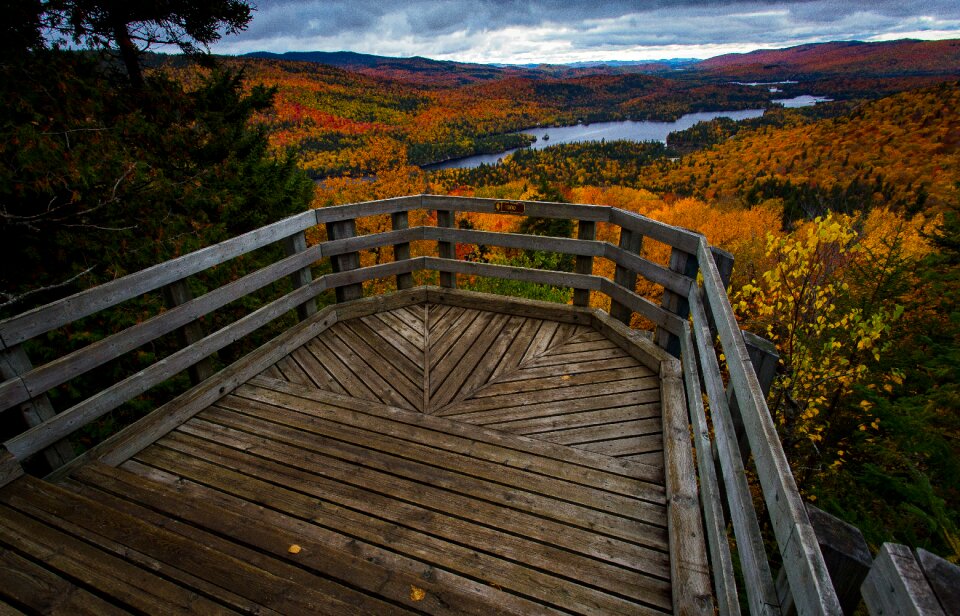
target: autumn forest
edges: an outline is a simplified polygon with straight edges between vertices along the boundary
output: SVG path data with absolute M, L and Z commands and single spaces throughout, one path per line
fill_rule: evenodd
M 683 65 L 509 67 L 343 54 L 280 56 L 142 55 L 135 77 L 125 59 L 97 48 L 58 48 L 40 35 L 41 12 L 25 9 L 4 37 L 0 82 L 4 102 L 0 152 L 0 240 L 19 263 L 2 271 L 0 304 L 6 317 L 310 208 L 419 193 L 611 205 L 700 232 L 736 258 L 729 294 L 741 326 L 775 342 L 782 361 L 768 401 L 802 494 L 820 507 L 861 528 L 872 546 L 892 539 L 960 560 L 960 48 L 960 41 L 812 45 Z M 671 121 L 694 111 L 764 109 L 761 117 L 740 121 L 718 118 L 669 135 L 665 143 L 614 140 L 562 144 L 534 150 L 524 129 L 625 120 Z M 461 213 L 458 227 L 575 237 L 576 224 Z M 460 244 L 458 257 L 479 261 L 572 270 L 573 262 L 556 255 Z M 46 342 L 73 349 L 142 317 L 135 305 L 111 322 L 93 320 Z M 459 286 L 569 303 L 571 290 L 463 277 Z M 516 149 L 499 164 L 428 171 L 425 164 Z M 778 98 L 811 95 L 832 99 L 809 107 L 784 108 L 759 84 L 778 83 Z M 65 32 L 94 37 L 98 24 L 73 22 L 66 12 L 59 23 Z M 121 424 L 151 406 L 147 395 L 109 420 Z M 650 243 L 643 256 L 667 263 L 666 247 Z M 363 252 L 365 264 L 391 260 L 391 253 Z M 611 276 L 614 264 L 597 258 L 594 274 Z M 384 230 L 389 221 L 373 220 L 360 233 Z M 392 281 L 376 281 L 367 293 L 389 291 Z M 598 238 L 617 243 L 612 230 L 599 225 Z M 223 270 L 215 273 L 225 281 L 243 273 Z M 143 363 L 164 350 L 143 349 Z M 56 394 L 66 400 L 80 394 L 66 388 Z M 638 293 L 657 298 L 641 281 Z

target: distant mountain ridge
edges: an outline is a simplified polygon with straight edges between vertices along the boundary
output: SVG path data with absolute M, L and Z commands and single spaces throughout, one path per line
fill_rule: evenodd
M 891 42 L 871 42 L 847 41 L 809 44 L 774 50 L 759 50 L 741 54 L 727 54 L 704 60 L 681 58 L 645 61 L 616 60 L 579 62 L 566 64 L 485 64 L 438 60 L 422 57 L 391 57 L 349 52 L 292 51 L 281 54 L 263 51 L 248 53 L 243 57 L 312 62 L 377 76 L 428 84 L 459 85 L 508 77 L 571 77 L 596 74 L 648 73 L 660 74 L 687 71 L 749 81 L 774 81 L 798 76 L 827 76 L 876 77 L 929 75 L 960 76 L 960 40 L 925 41 L 905 39 Z
M 760 50 L 742 54 L 728 54 L 701 61 L 695 65 L 695 70 L 760 81 L 790 78 L 796 75 L 814 76 L 833 75 L 847 75 L 861 77 L 912 75 L 938 75 L 955 76 L 960 74 L 960 40 L 925 41 L 906 39 L 896 41 L 872 43 L 852 41 L 810 44 L 774 50 Z

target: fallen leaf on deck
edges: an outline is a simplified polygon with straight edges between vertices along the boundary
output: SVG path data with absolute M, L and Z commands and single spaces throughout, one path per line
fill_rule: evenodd
M 411 585 L 410 589 L 410 599 L 413 601 L 422 601 L 426 596 L 426 591 L 423 589 L 413 585 Z
M 296 544 L 291 544 L 287 551 L 291 554 L 299 554 L 297 553 L 301 552 L 302 547 Z

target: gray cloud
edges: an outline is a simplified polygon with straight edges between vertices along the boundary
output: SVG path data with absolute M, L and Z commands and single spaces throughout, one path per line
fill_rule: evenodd
M 218 53 L 240 53 L 256 50 L 346 50 L 396 56 L 423 55 L 442 59 L 501 62 L 562 62 L 603 58 L 704 57 L 724 52 L 834 40 L 885 40 L 907 36 L 922 38 L 960 38 L 960 4 L 953 0 L 876 0 L 868 3 L 857 0 L 681 0 L 568 2 L 559 0 L 414 0 L 388 3 L 382 0 L 259 0 L 251 27 L 242 34 L 226 38 L 213 48 Z

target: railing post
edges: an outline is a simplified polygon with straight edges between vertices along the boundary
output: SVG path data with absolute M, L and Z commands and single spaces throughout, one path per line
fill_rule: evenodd
M 621 250 L 639 254 L 642 248 L 643 236 L 640 234 L 621 227 L 619 246 Z M 637 273 L 618 264 L 615 268 L 614 282 L 630 291 L 635 292 L 638 277 Z M 628 325 L 633 311 L 628 307 L 613 300 L 611 300 L 610 316 Z
M 444 227 L 453 228 L 455 219 L 455 211 L 451 210 L 437 210 L 437 223 L 438 227 Z M 438 242 L 438 249 L 440 258 L 447 259 L 456 259 L 456 251 L 455 244 L 451 242 Z M 452 272 L 440 272 L 440 286 L 446 288 L 456 288 L 456 273 Z
M 351 238 L 356 236 L 356 229 L 355 218 L 346 220 L 330 222 L 326 224 L 327 235 L 330 240 L 337 240 Z M 359 255 L 356 251 L 331 257 L 332 269 L 336 273 L 358 269 L 360 265 Z M 355 283 L 335 288 L 336 301 L 340 303 L 362 298 L 363 292 L 361 283 Z
M 163 292 L 167 305 L 172 308 L 190 301 L 193 297 L 185 280 L 181 279 L 173 282 L 164 287 Z M 211 357 L 206 357 L 188 368 L 188 372 L 191 382 L 195 385 L 213 375 L 216 371 Z M 204 338 L 205 334 L 202 327 L 198 321 L 193 321 L 180 328 L 178 332 L 182 346 L 186 347 Z
M 675 272 L 691 278 L 695 278 L 698 270 L 698 261 L 696 255 L 687 253 L 677 248 L 672 248 L 670 262 L 670 269 Z M 661 307 L 670 312 L 686 319 L 690 310 L 688 298 L 665 289 L 662 298 Z M 658 328 L 656 335 L 656 341 L 659 346 L 675 357 L 680 357 L 680 342 L 677 336 L 662 328 Z
M 291 256 L 307 249 L 307 245 L 305 232 L 301 231 L 284 239 L 283 244 L 286 256 Z M 308 285 L 312 280 L 312 273 L 309 266 L 290 274 L 289 277 L 294 289 Z M 302 321 L 309 317 L 317 312 L 317 308 L 315 298 L 312 298 L 297 307 L 298 319 Z
M 392 230 L 403 230 L 409 228 L 409 213 L 406 211 L 391 213 Z M 394 245 L 394 260 L 397 262 L 410 259 L 410 242 L 404 242 Z M 414 285 L 413 276 L 411 272 L 396 275 L 396 284 L 398 290 L 411 289 Z
M 596 223 L 592 221 L 579 220 L 578 223 L 578 239 L 591 241 L 595 240 L 596 230 Z M 575 265 L 575 273 L 590 275 L 593 273 L 593 256 L 583 256 L 577 255 Z M 590 289 L 574 289 L 573 305 L 585 307 L 589 306 L 590 293 Z
M 923 616 L 942 616 L 946 614 L 928 580 L 921 565 L 907 546 L 889 543 L 884 543 L 861 588 L 863 598 L 869 613 L 873 616 L 896 614 Z M 952 609 L 956 606 L 948 606 Z
M 21 345 L 16 345 L 11 348 L 0 351 L 0 372 L 4 380 L 17 378 L 33 369 L 33 365 Z M 20 405 L 20 410 L 26 425 L 30 428 L 34 427 L 55 416 L 56 412 L 46 394 L 42 394 Z M 58 468 L 75 457 L 73 449 L 69 442 L 64 439 L 47 448 L 43 451 L 44 459 L 52 470 Z M 0 454 L 7 453 L 0 449 Z
M 807 503 L 806 509 L 834 587 L 844 614 L 852 615 L 860 603 L 861 598 L 860 589 L 871 567 L 872 557 L 867 543 L 859 529 Z M 796 612 L 791 592 L 787 583 L 785 571 L 781 570 L 777 580 L 777 588 L 783 616 L 793 616 Z

